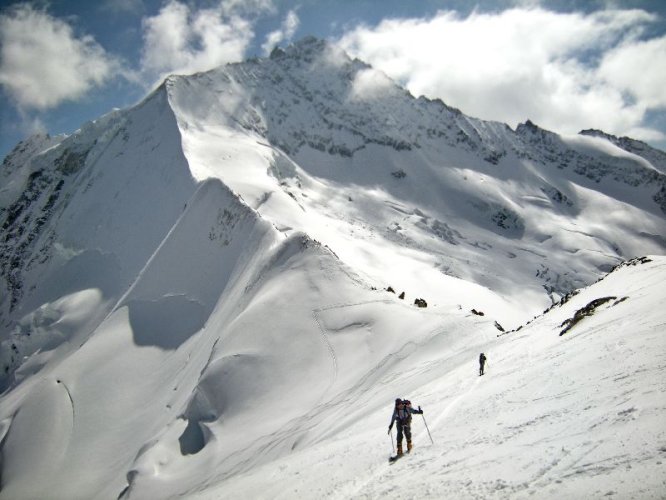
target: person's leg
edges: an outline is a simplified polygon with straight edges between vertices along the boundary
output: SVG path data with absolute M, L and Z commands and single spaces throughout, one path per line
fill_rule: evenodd
M 409 453 L 412 449 L 412 441 L 411 428 L 409 424 L 405 426 L 404 431 L 405 436 L 407 441 L 407 452 Z
M 397 424 L 397 453 L 398 455 L 402 455 L 403 451 L 402 450 L 403 430 L 403 426 L 399 421 Z

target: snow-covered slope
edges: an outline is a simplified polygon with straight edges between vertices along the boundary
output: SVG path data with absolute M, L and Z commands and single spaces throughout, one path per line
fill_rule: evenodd
M 379 495 L 386 484 L 401 496 L 397 480 L 381 480 L 389 439 L 380 437 L 396 394 L 422 401 L 436 433 L 451 424 L 461 427 L 454 455 L 434 446 L 413 464 L 423 470 L 460 462 L 465 466 L 441 484 L 423 480 L 433 497 L 459 489 L 469 480 L 489 496 L 495 490 L 471 475 L 489 464 L 469 461 L 464 449 L 502 440 L 510 442 L 499 457 L 518 455 L 513 427 L 534 429 L 534 453 L 525 455 L 525 478 L 534 477 L 538 452 L 555 454 L 547 425 L 527 396 L 550 379 L 579 325 L 561 338 L 553 325 L 573 315 L 580 299 L 608 282 L 636 286 L 635 298 L 599 307 L 635 318 L 627 303 L 649 319 L 630 344 L 639 354 L 620 369 L 639 373 L 644 358 L 658 370 L 664 346 L 650 359 L 646 332 L 663 330 L 663 312 L 647 310 L 663 299 L 663 259 L 623 269 L 517 332 L 496 336 L 533 318 L 560 297 L 597 280 L 619 262 L 640 255 L 665 253 L 665 166 L 658 155 L 624 149 L 603 136 L 560 137 L 527 122 L 514 131 L 505 125 L 472 119 L 438 101 L 416 99 L 372 68 L 317 40 L 307 39 L 267 57 L 191 76 L 172 76 L 135 108 L 111 112 L 68 137 L 36 137 L 19 145 L 2 165 L 0 193 L 0 498 L 167 498 L 180 495 L 209 497 L 298 495 L 277 477 L 291 478 L 304 497 Z M 597 383 L 606 399 L 613 394 L 604 381 L 615 374 L 601 369 L 569 399 L 553 398 L 543 411 L 569 415 L 576 427 L 586 424 L 571 408 L 588 400 Z M 492 383 L 469 378 L 479 350 L 489 350 Z M 568 353 L 565 374 L 589 375 L 590 356 Z M 509 485 L 503 494 L 526 492 L 515 475 L 495 469 L 496 476 Z M 494 424 L 498 404 L 515 403 L 516 414 Z M 322 461 L 334 464 L 339 475 L 317 473 L 312 464 Z M 547 371 L 518 360 L 535 352 Z M 580 491 L 588 492 L 597 479 L 584 473 Z M 483 413 L 482 394 L 492 399 L 495 413 Z M 472 406 L 455 421 L 453 409 L 465 401 Z M 552 483 L 525 480 L 544 495 Z M 648 419 L 647 435 L 664 440 Z M 613 422 L 599 423 L 603 437 Z M 484 439 L 466 442 L 469 432 Z M 618 334 L 610 322 L 602 331 Z
M 358 401 L 350 402 L 347 411 L 360 417 L 331 438 L 252 471 L 237 476 L 191 498 L 202 499 L 243 496 L 255 498 L 535 498 L 662 498 L 665 484 L 666 436 L 664 417 L 666 410 L 666 338 L 664 334 L 663 283 L 666 276 L 666 258 L 655 257 L 627 264 L 520 330 L 496 338 L 488 333 L 487 321 L 466 317 L 476 327 L 457 343 L 447 336 L 448 323 L 425 343 L 414 345 L 412 352 Z M 385 459 L 392 451 L 386 432 L 392 408 L 392 396 L 407 397 L 424 409 L 424 419 L 415 414 L 412 426 L 415 445 L 413 454 L 389 466 Z M 601 304 L 560 337 L 564 322 L 595 301 Z M 480 350 L 489 356 L 484 376 L 479 378 L 477 359 Z

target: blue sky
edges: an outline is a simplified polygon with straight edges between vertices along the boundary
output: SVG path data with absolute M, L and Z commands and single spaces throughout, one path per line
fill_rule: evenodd
M 482 0 L 478 2 L 448 0 L 101 0 L 1 1 L 0 13 L 0 158 L 4 156 L 22 139 L 34 132 L 69 133 L 112 109 L 126 107 L 142 99 L 166 74 L 202 71 L 218 65 L 266 54 L 275 44 L 284 45 L 310 34 L 325 38 L 381 70 L 417 95 L 438 98 L 470 115 L 515 125 L 528 119 L 545 128 L 562 133 L 575 133 L 584 128 L 599 128 L 616 135 L 628 135 L 666 150 L 666 1 L 596 1 Z

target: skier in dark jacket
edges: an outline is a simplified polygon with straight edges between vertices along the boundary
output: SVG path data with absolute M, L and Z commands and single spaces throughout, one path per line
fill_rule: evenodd
M 403 433 L 406 438 L 407 444 L 407 452 L 409 453 L 413 448 L 412 444 L 411 425 L 412 414 L 424 414 L 419 405 L 418 410 L 413 409 L 410 401 L 397 398 L 395 401 L 395 406 L 388 432 L 390 434 L 394 422 L 397 422 L 397 456 L 399 457 L 403 454 L 402 447 Z
M 479 357 L 479 374 L 481 377 L 484 373 L 484 369 L 486 360 L 486 357 L 484 353 L 481 353 Z

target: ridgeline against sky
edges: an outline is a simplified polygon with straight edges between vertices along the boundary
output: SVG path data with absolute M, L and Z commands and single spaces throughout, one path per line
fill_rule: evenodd
M 25 1 L 6 1 L 0 11 L 0 124 L 0 157 L 4 157 L 18 141 L 35 132 L 56 134 L 73 132 L 82 123 L 116 108 L 136 103 L 169 74 L 189 74 L 253 56 L 267 55 L 275 47 L 311 34 L 330 41 L 382 71 L 416 95 L 438 98 L 472 116 L 500 121 L 514 127 L 528 119 L 558 133 L 570 134 L 591 128 L 643 140 L 664 150 L 666 133 L 664 73 L 666 66 L 666 4 L 645 0 L 631 1 L 632 8 L 604 6 L 604 2 L 561 2 L 516 2 L 507 0 L 406 2 L 395 0 L 365 0 L 336 3 L 314 0 L 190 1 L 168 0 L 106 0 L 99 2 L 74 1 L 49 3 Z

